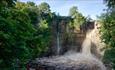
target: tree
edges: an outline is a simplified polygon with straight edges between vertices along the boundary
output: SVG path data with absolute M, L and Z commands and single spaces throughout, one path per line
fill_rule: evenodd
M 15 2 L 18 0 L 0 0 L 0 4 L 1 2 L 0 7 L 11 7 L 15 5 Z
M 33 2 L 28 1 L 27 4 L 31 6 L 35 6 L 35 3 Z
M 8 68 L 12 70 L 15 66 L 15 65 L 20 66 L 20 64 L 23 65 L 27 63 L 27 61 L 36 57 L 40 57 L 38 56 L 41 55 L 41 53 L 46 52 L 47 49 L 50 43 L 49 43 L 50 38 L 50 34 L 49 25 L 48 26 L 49 20 L 51 23 L 51 13 L 49 12 L 43 12 L 46 10 L 39 10 L 37 6 L 32 2 L 22 3 L 24 2 L 16 2 L 16 4 L 11 7 L 1 7 L 2 9 L 0 11 L 0 44 L 0 68 L 2 68 L 2 70 L 4 70 L 4 68 Z M 50 10 L 51 9 L 47 8 L 48 9 Z
M 78 10 L 76 6 L 72 6 L 74 7 L 70 8 L 69 14 L 73 20 L 74 21 L 70 22 L 70 27 L 75 28 L 79 28 L 81 24 L 85 22 L 85 18 Z
M 32 51 L 31 47 L 27 46 L 27 42 L 31 37 L 32 35 L 33 37 L 34 29 L 30 23 L 30 18 L 29 20 L 28 14 L 27 16 L 24 12 L 18 11 L 15 9 L 11 9 L 7 11 L 7 15 L 6 17 L 2 16 L 0 16 L 0 23 L 1 21 L 0 28 L 0 41 L 1 39 L 0 44 L 0 69 L 1 67 L 4 68 L 15 67 L 13 66 L 17 64 L 15 64 L 17 59 L 20 60 L 18 61 L 22 63 L 20 64 L 25 64 L 29 58 L 31 54 L 31 49 Z
M 109 9 L 113 9 L 114 8 L 115 10 L 115 1 L 113 0 L 104 0 L 104 1 L 108 7 Z
M 50 12 L 50 8 L 49 4 L 48 4 L 44 2 L 39 5 L 38 6 L 39 11 L 46 13 L 49 13 Z
M 41 3 L 40 5 L 36 5 L 31 2 L 24 3 L 22 2 L 17 2 L 16 4 L 16 8 L 26 13 L 26 15 L 27 13 L 31 21 L 31 23 L 35 29 L 34 35 L 28 42 L 28 46 L 34 47 L 33 48 L 33 58 L 38 57 L 39 57 L 40 54 L 46 52 L 47 48 L 48 48 L 50 43 L 49 44 L 50 40 L 50 28 L 49 24 L 51 24 L 52 20 L 52 15 L 51 17 L 52 13 L 51 14 L 50 9 L 49 5 L 46 3 Z M 48 12 L 47 10 L 48 10 L 49 10 Z M 47 12 L 46 14 L 46 10 Z M 32 43 L 29 43 L 30 42 Z
M 73 18 L 75 18 L 76 14 L 77 16 L 78 10 L 76 6 L 72 6 L 74 7 L 70 8 L 69 15 L 70 16 Z
M 114 21 L 115 17 L 115 1 L 113 0 L 104 0 L 108 8 L 106 13 L 102 14 L 100 18 L 101 24 L 101 31 L 102 37 L 101 35 L 102 40 L 106 45 L 106 47 L 103 59 L 105 63 L 112 65 L 112 69 L 115 69 L 115 55 L 114 57 L 115 51 L 114 53 L 115 49 L 115 19 Z

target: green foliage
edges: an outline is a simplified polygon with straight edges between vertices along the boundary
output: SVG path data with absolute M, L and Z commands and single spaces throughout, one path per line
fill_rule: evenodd
M 78 10 L 76 6 L 74 6 L 71 8 L 70 9 L 69 15 L 72 16 L 70 17 L 74 19 L 69 23 L 71 24 L 69 24 L 71 28 L 79 28 L 80 25 L 85 22 L 85 18 Z
M 115 63 L 114 59 L 115 61 L 115 56 L 112 55 L 115 54 L 114 52 L 115 50 L 115 22 L 114 17 L 115 19 L 115 13 L 113 12 L 109 12 L 107 13 L 102 15 L 101 19 L 102 18 L 101 24 L 102 23 L 101 31 L 102 37 L 101 37 L 103 41 L 104 42 L 105 42 L 107 46 L 104 56 L 104 61 L 110 63 L 110 65 L 111 63 L 114 68 L 115 70 Z M 112 60 L 111 61 L 111 59 L 112 59 Z M 110 62 L 108 62 L 108 61 L 109 61 Z
M 0 0 L 0 8 L 3 7 L 11 7 L 15 5 L 15 2 L 18 0 Z
M 2 60 L 2 61 L 0 65 L 3 67 L 9 67 L 14 65 L 12 63 L 17 59 L 19 59 L 20 62 L 24 62 L 22 64 L 26 62 L 29 57 L 31 53 L 31 50 L 29 46 L 25 46 L 27 45 L 26 41 L 28 41 L 29 37 L 30 39 L 34 32 L 34 29 L 30 23 L 30 20 L 28 16 L 22 12 L 20 11 L 15 10 L 17 9 L 12 9 L 8 11 L 7 12 L 8 16 L 5 17 L 1 16 L 0 17 L 0 41 L 1 39 L 0 44 L 0 60 Z
M 115 0 L 104 0 L 109 9 L 115 8 Z
M 47 24 L 46 20 L 41 20 L 39 24 L 39 28 L 41 29 L 45 29 L 48 28 L 48 24 Z
M 70 8 L 69 15 L 69 17 L 70 15 L 73 19 L 78 12 L 78 10 L 76 6 L 72 6 L 74 7 Z
M 32 23 L 34 28 L 35 28 L 36 32 L 35 31 L 33 38 L 28 41 L 28 45 L 34 48 L 34 49 L 33 53 L 34 57 L 38 57 L 38 54 L 39 56 L 41 52 L 45 52 L 49 45 L 50 40 L 50 36 L 49 25 L 51 21 L 51 19 L 52 19 L 49 5 L 46 3 L 41 3 L 40 5 L 36 5 L 32 2 L 23 3 L 21 2 L 17 2 L 16 4 L 16 8 L 20 10 L 26 12 L 24 13 L 28 14 L 29 17 L 31 21 L 31 25 Z M 32 44 L 29 43 L 30 41 L 31 43 Z M 46 12 L 47 10 L 47 14 Z M 35 51 L 35 55 L 34 53 Z
M 110 48 L 105 51 L 104 60 L 103 59 L 104 63 L 112 65 L 113 69 L 115 69 L 115 48 Z
M 49 13 L 50 11 L 50 6 L 46 3 L 44 2 L 39 5 L 38 6 L 39 12 L 40 10 L 42 14 L 43 11 L 45 13 Z
M 105 43 L 110 46 L 115 46 L 115 37 L 114 39 L 115 33 L 115 29 L 114 31 L 115 26 L 115 22 L 114 17 L 115 19 L 115 13 L 107 13 L 103 15 L 103 20 L 102 18 L 103 22 L 102 20 L 102 26 L 101 30 L 102 34 L 102 38 Z
M 16 6 L 15 4 L 14 7 L 6 7 L 6 8 L 1 5 L 0 10 L 0 68 L 6 68 L 8 68 L 4 70 L 12 69 L 17 66 L 20 66 L 26 64 L 28 60 L 33 59 L 36 57 L 40 57 L 38 56 L 42 54 L 40 53 L 46 52 L 50 43 L 50 32 L 49 23 L 50 23 L 52 18 L 51 15 L 53 14 L 51 14 L 49 5 L 47 3 L 43 3 L 38 6 L 37 6 L 32 2 L 22 3 L 24 2 L 16 2 Z
M 115 51 L 114 53 L 115 49 L 115 1 L 113 0 L 105 0 L 106 4 L 108 7 L 107 12 L 101 15 L 100 19 L 101 21 L 101 32 L 102 36 L 101 37 L 104 43 L 106 43 L 107 48 L 106 48 L 103 59 L 105 63 L 107 63 L 111 65 L 112 65 L 113 69 L 115 69 L 115 55 L 114 57 Z
M 70 22 L 70 27 L 76 28 L 74 27 L 78 26 L 84 22 L 85 20 L 84 16 L 80 13 L 78 11 L 76 7 L 73 7 L 70 12 L 71 12 L 71 17 L 63 17 L 55 14 L 50 11 L 50 6 L 46 3 L 44 2 L 39 5 L 34 4 L 36 3 L 30 2 L 25 3 L 23 2 L 19 2 L 19 1 L 15 3 L 15 0 L 8 0 L 10 1 L 5 0 L 1 0 L 0 11 L 0 68 L 7 68 L 3 70 L 13 70 L 14 67 L 20 66 L 24 66 L 24 64 L 26 64 L 28 60 L 30 60 L 40 56 L 42 53 L 47 52 L 48 49 L 51 44 L 51 34 L 52 24 L 50 23 L 54 22 L 55 19 L 56 23 L 61 23 L 62 20 L 66 20 L 65 24 Z M 57 27 L 57 32 L 59 29 L 59 33 L 60 32 L 62 28 L 58 27 L 62 24 L 55 24 Z M 67 37 L 71 36 L 67 33 L 65 31 L 65 35 L 68 34 Z M 72 16 L 72 20 L 71 18 Z

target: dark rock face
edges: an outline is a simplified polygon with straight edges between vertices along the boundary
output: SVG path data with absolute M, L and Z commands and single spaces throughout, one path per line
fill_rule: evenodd
M 77 31 L 77 29 L 73 29 L 69 28 L 68 24 L 70 23 L 67 21 L 68 17 L 65 19 L 55 20 L 52 22 L 51 29 L 52 38 L 51 41 L 51 46 L 49 52 L 50 50 L 50 55 L 57 55 L 57 33 L 59 33 L 59 44 L 61 49 L 59 55 L 62 55 L 68 51 L 68 50 L 72 49 L 73 51 L 73 48 L 76 52 L 80 52 L 81 48 L 81 45 L 83 41 L 85 38 L 85 32 L 81 32 L 84 30 L 85 31 L 89 29 L 87 28 L 91 29 L 92 26 L 93 28 L 93 22 L 88 22 L 86 26 L 86 23 L 85 25 L 81 25 L 81 29 L 80 27 Z M 71 19 L 70 17 L 69 20 Z M 71 37 L 70 35 L 71 33 Z M 83 29 L 84 28 L 86 29 Z

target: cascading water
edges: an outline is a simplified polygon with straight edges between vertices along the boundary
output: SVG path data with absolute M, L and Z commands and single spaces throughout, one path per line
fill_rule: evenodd
M 65 54 L 65 56 L 62 56 L 59 60 L 62 60 L 63 61 L 63 59 L 66 60 L 66 59 L 69 59 L 69 60 L 74 60 L 74 61 L 77 61 L 78 64 L 85 64 L 88 65 L 89 67 L 93 67 L 93 65 L 95 66 L 95 69 L 89 69 L 89 70 L 106 70 L 106 68 L 103 64 L 99 59 L 97 59 L 94 55 L 92 55 L 92 53 L 91 53 L 91 44 L 92 44 L 92 40 L 91 39 L 92 38 L 92 32 L 93 30 L 90 30 L 89 32 L 87 32 L 86 39 L 84 41 L 82 45 L 82 52 L 81 53 L 75 53 L 76 52 L 70 51 L 67 54 Z M 82 69 L 85 70 L 85 69 Z M 62 58 L 64 58 L 62 59 Z M 65 62 L 66 62 L 66 61 Z
M 82 51 L 79 53 L 76 52 L 72 50 L 67 52 L 65 55 L 61 56 L 55 56 L 50 58 L 46 58 L 38 59 L 38 63 L 42 65 L 40 66 L 45 65 L 48 67 L 44 67 L 48 69 L 42 69 L 45 70 L 106 70 L 106 68 L 102 62 L 100 61 L 102 60 L 100 60 L 93 55 L 91 51 L 93 39 L 92 41 L 92 34 L 94 30 L 90 30 L 88 33 L 87 31 L 86 38 L 82 44 Z M 57 34 L 57 52 L 59 55 L 60 49 L 61 49 L 59 43 L 60 45 L 59 38 L 59 31 Z M 67 68 L 69 67 L 70 69 Z
M 57 32 L 57 55 L 61 54 L 60 53 L 60 41 L 59 36 L 59 32 Z
M 91 42 L 89 38 L 86 38 L 83 43 L 82 46 L 82 53 L 88 55 L 86 54 L 91 55 L 91 50 L 90 52 L 91 46 Z
M 92 45 L 93 41 L 92 43 L 92 37 L 93 39 L 92 34 L 93 30 L 89 30 L 86 35 L 86 37 L 84 41 L 84 43 L 83 41 L 81 48 L 82 46 L 82 54 L 92 55 L 91 51 Z M 95 48 L 95 50 L 96 50 L 96 49 Z

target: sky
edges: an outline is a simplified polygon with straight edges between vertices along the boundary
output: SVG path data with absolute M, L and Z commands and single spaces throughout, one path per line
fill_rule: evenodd
M 59 15 L 64 16 L 68 16 L 69 13 L 69 9 L 73 6 L 77 6 L 78 7 L 78 11 L 83 14 L 83 15 L 87 17 L 88 15 L 93 19 L 95 20 L 97 15 L 99 15 L 105 11 L 102 10 L 107 8 L 106 7 L 104 3 L 103 4 L 103 0 L 19 0 L 22 2 L 32 1 L 33 2 L 37 5 L 41 4 L 39 3 L 45 2 L 49 4 L 50 6 L 51 11 L 56 13 L 57 15 L 59 12 Z

